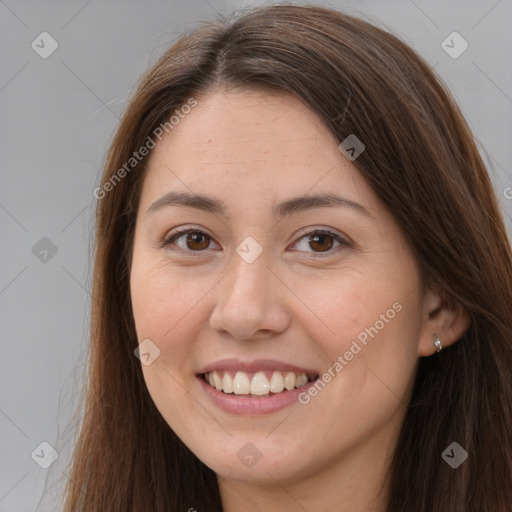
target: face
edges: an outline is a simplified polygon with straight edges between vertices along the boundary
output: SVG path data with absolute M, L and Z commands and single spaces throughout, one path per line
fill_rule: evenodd
M 314 113 L 294 97 L 251 91 L 216 91 L 197 99 L 198 103 L 151 152 L 138 210 L 131 273 L 131 296 L 138 339 L 148 354 L 142 368 L 149 393 L 168 424 L 191 450 L 216 473 L 251 482 L 291 482 L 318 474 L 322 469 L 343 463 L 357 452 L 391 454 L 390 444 L 397 436 L 415 376 L 422 323 L 422 298 L 417 265 L 393 218 Z M 185 195 L 205 196 L 207 200 L 186 199 Z

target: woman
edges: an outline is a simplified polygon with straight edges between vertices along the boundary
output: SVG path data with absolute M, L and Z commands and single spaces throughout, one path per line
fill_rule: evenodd
M 468 126 L 447 90 L 422 58 L 392 35 L 359 19 L 320 7 L 280 5 L 255 9 L 231 22 L 211 22 L 178 40 L 143 78 L 126 111 L 110 149 L 101 184 L 95 192 L 98 202 L 90 367 L 86 412 L 72 463 L 65 511 L 209 511 L 296 510 L 456 512 L 512 510 L 511 410 L 512 252 L 493 189 Z

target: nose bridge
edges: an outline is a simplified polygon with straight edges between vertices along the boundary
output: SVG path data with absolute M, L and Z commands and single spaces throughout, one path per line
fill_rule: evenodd
M 271 262 L 264 251 L 255 257 L 254 249 L 249 242 L 243 242 L 239 247 L 233 256 L 230 263 L 231 269 L 227 280 L 229 289 L 227 299 L 239 301 L 246 299 L 250 300 L 255 307 L 258 302 L 265 303 L 265 291 L 268 290 L 269 280 L 271 273 L 268 267 Z
M 273 331 L 278 331 L 285 328 L 288 317 L 284 305 L 280 299 L 281 295 L 275 288 L 280 283 L 273 275 L 269 268 L 271 264 L 267 253 L 263 251 L 253 259 L 255 252 L 249 240 L 246 247 L 243 242 L 232 256 L 228 275 L 219 283 L 220 287 L 210 321 L 212 329 L 219 331 L 226 331 L 239 338 L 251 338 L 258 330 Z M 240 251 L 249 248 L 249 252 Z M 247 257 L 248 253 L 252 257 Z
M 230 288 L 230 294 L 231 298 L 241 299 L 245 296 L 252 295 L 253 300 L 263 299 L 265 288 L 263 285 L 268 279 L 271 273 L 267 267 L 272 264 L 268 244 L 269 237 L 260 231 L 260 229 L 256 229 L 251 235 L 245 233 L 245 237 L 234 249 L 229 260 L 231 270 L 227 278 Z

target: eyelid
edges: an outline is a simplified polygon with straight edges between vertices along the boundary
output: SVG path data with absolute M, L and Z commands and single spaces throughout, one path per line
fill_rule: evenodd
M 302 228 L 297 232 L 293 236 L 293 238 L 301 238 L 306 235 L 313 234 L 317 232 L 321 232 L 326 233 L 339 238 L 343 240 L 346 244 L 352 243 L 351 239 L 347 236 L 338 231 L 333 228 L 327 227 L 322 227 L 318 225 L 312 225 L 314 226 L 309 226 Z
M 191 225 L 186 225 L 180 226 L 170 231 L 169 233 L 165 234 L 162 240 L 164 242 L 177 235 L 182 235 L 188 232 L 192 232 L 194 231 L 201 232 L 208 235 L 213 239 L 214 237 L 205 228 L 190 224 Z
M 339 243 L 339 246 L 326 252 L 321 252 L 307 251 L 308 257 L 325 258 L 338 254 L 343 247 L 352 247 L 354 242 L 347 236 L 342 234 L 336 230 L 332 228 L 313 226 L 308 226 L 298 231 L 294 236 L 294 240 L 293 245 L 295 245 L 301 241 L 306 235 L 324 234 L 329 236 Z M 292 251 L 295 252 L 303 252 L 301 251 Z
M 208 236 L 212 241 L 216 243 L 214 237 L 204 228 L 192 225 L 184 225 L 177 228 L 164 236 L 159 242 L 160 247 L 164 248 L 168 245 L 170 245 L 173 239 L 178 239 L 187 234 L 191 232 L 199 232 L 204 234 Z M 208 250 L 199 251 L 195 251 L 185 250 L 178 247 L 173 250 L 180 251 L 186 253 L 191 257 L 204 255 Z

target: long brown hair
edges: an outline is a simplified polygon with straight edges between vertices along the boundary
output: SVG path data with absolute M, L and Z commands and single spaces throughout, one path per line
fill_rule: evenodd
M 102 187 L 119 171 L 158 126 L 189 100 L 220 86 L 263 89 L 295 94 L 313 110 L 340 142 L 353 133 L 367 146 L 354 164 L 392 213 L 415 254 L 427 283 L 439 286 L 448 301 L 466 308 L 472 322 L 460 341 L 431 358 L 422 358 L 390 471 L 392 480 L 386 512 L 509 512 L 512 508 L 512 252 L 494 191 L 470 129 L 447 89 L 426 62 L 395 36 L 359 18 L 325 8 L 284 4 L 251 9 L 230 20 L 210 21 L 182 37 L 146 72 L 125 112 L 107 156 Z M 163 419 L 148 393 L 134 350 L 138 345 L 131 308 L 129 278 L 136 211 L 147 159 L 143 159 L 98 200 L 93 290 L 89 379 L 83 420 L 73 456 L 65 497 L 65 511 L 174 511 L 191 509 L 213 512 L 222 510 L 216 475 L 190 452 Z M 453 441 L 468 451 L 468 460 L 454 470 L 440 456 Z

